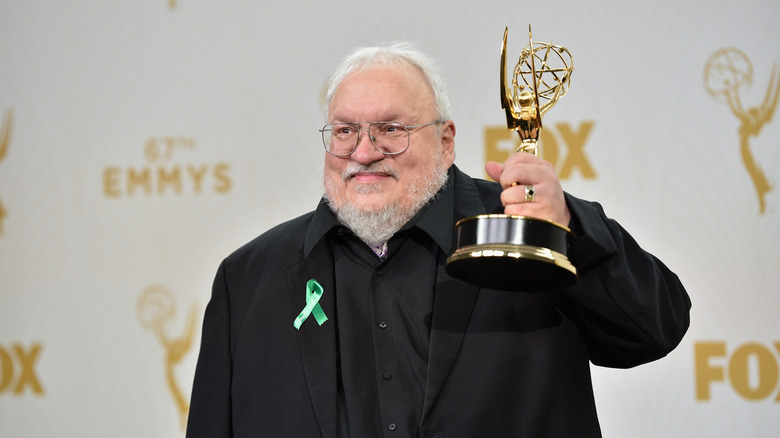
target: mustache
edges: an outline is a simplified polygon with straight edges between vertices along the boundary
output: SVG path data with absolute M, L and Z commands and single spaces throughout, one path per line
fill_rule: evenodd
M 397 170 L 380 162 L 374 162 L 367 166 L 355 162 L 351 162 L 342 174 L 342 179 L 345 183 L 349 179 L 360 173 L 369 173 L 389 175 L 390 176 L 397 179 L 398 175 Z

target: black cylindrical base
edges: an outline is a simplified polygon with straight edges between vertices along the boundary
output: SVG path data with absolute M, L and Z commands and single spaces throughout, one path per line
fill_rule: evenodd
M 577 280 L 577 271 L 567 258 L 567 239 L 570 232 L 567 228 L 550 221 L 526 217 L 503 215 L 482 215 L 461 220 L 456 224 L 457 238 L 457 250 L 447 259 L 446 273 L 457 279 L 479 286 L 498 290 L 536 292 L 561 289 L 573 285 Z

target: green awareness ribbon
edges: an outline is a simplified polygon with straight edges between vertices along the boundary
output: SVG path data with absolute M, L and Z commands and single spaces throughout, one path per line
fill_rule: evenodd
M 312 314 L 320 327 L 328 319 L 323 310 L 319 302 L 324 290 L 322 286 L 315 280 L 311 278 L 306 285 L 306 304 L 304 308 L 301 312 L 295 319 L 293 324 L 295 328 L 299 330 L 304 321 Z

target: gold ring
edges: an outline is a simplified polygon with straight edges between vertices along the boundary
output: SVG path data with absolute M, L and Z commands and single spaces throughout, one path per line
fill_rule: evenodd
M 527 203 L 532 203 L 534 202 L 535 194 L 535 187 L 532 185 L 525 185 L 525 197 L 524 202 Z

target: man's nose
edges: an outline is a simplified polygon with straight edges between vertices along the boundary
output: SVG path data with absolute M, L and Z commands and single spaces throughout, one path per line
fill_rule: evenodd
M 378 150 L 371 139 L 369 129 L 359 131 L 358 143 L 354 152 L 352 153 L 351 158 L 355 161 L 364 165 L 384 159 L 385 155 Z

